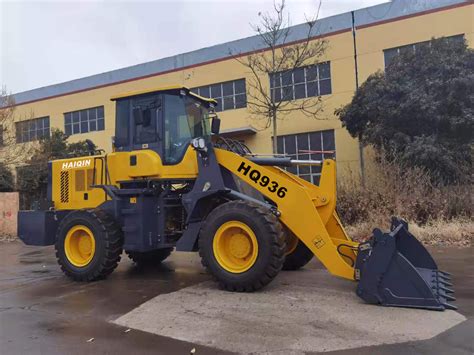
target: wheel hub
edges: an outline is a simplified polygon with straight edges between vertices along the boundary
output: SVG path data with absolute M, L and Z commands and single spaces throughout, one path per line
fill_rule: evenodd
M 247 236 L 241 233 L 231 235 L 229 244 L 230 250 L 233 256 L 237 258 L 241 258 L 242 259 L 246 257 L 250 254 L 252 246 L 251 241 Z
M 215 234 L 213 242 L 213 249 L 214 255 L 219 265 L 227 271 L 233 273 L 241 273 L 246 271 L 254 265 L 258 255 L 258 244 L 256 236 L 252 229 L 244 223 L 239 221 L 229 221 L 220 226 Z
M 83 225 L 76 225 L 69 230 L 66 236 L 64 243 L 64 248 L 66 256 L 69 262 L 73 265 L 77 267 L 83 267 L 89 264 L 93 258 L 95 251 L 95 239 L 93 234 L 91 230 L 87 227 Z

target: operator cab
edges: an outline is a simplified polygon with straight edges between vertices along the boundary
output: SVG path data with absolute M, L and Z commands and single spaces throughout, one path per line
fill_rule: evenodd
M 173 165 L 179 163 L 182 159 L 192 139 L 197 138 L 203 138 L 206 142 L 210 140 L 211 131 L 209 120 L 213 118 L 213 126 L 219 125 L 214 113 L 214 107 L 217 103 L 214 99 L 205 98 L 191 92 L 188 88 L 180 86 L 174 86 L 165 88 L 138 92 L 116 96 L 110 100 L 116 101 L 116 126 L 113 146 L 115 151 L 130 151 L 144 149 L 150 149 L 156 151 L 162 158 L 163 165 Z

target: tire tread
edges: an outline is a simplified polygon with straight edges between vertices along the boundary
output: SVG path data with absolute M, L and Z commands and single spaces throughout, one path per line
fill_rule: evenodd
M 61 222 L 57 232 L 55 248 L 56 250 L 56 258 L 64 274 L 75 281 L 84 282 L 89 282 L 104 279 L 112 273 L 117 266 L 121 258 L 123 241 L 123 237 L 121 229 L 110 215 L 101 209 L 77 210 L 69 214 Z M 103 232 L 105 251 L 104 256 L 98 265 L 90 271 L 85 273 L 75 273 L 66 267 L 60 252 L 61 245 L 59 245 L 61 241 L 60 235 L 65 225 L 74 218 L 76 213 L 85 213 L 98 223 Z
M 202 264 L 218 283 L 220 287 L 228 291 L 247 292 L 252 292 L 261 289 L 272 281 L 277 275 L 282 268 L 284 260 L 285 240 L 282 226 L 278 219 L 267 209 L 259 205 L 240 200 L 225 203 L 210 213 L 202 230 L 199 240 L 199 253 Z M 216 215 L 220 216 L 237 211 L 242 212 L 255 219 L 262 222 L 267 233 L 271 241 L 271 259 L 260 273 L 258 278 L 249 282 L 237 283 L 218 276 L 213 272 L 205 250 L 208 246 L 210 241 L 205 239 L 210 238 L 208 229 L 212 228 L 213 220 Z

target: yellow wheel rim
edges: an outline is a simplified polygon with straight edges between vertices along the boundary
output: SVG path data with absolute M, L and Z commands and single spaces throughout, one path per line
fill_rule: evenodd
M 258 243 L 254 232 L 246 224 L 239 221 L 229 221 L 220 226 L 216 232 L 213 241 L 213 253 L 219 265 L 227 271 L 233 273 L 242 273 L 253 267 L 258 255 Z
M 286 256 L 294 252 L 299 242 L 299 239 L 292 233 L 288 231 L 286 233 L 286 247 L 285 256 Z
M 95 251 L 95 239 L 93 234 L 91 230 L 87 227 L 83 225 L 76 225 L 69 230 L 64 241 L 65 253 L 68 260 L 71 264 L 77 267 L 83 267 L 89 264 L 93 258 Z

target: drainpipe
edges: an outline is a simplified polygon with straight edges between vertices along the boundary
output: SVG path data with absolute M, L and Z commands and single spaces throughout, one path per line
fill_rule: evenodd
M 355 12 L 351 10 L 352 26 L 353 45 L 354 59 L 355 76 L 356 94 L 359 88 L 358 67 L 357 53 L 356 36 L 355 16 Z M 359 156 L 360 166 L 361 182 L 363 187 L 365 187 L 365 173 L 364 150 L 363 145 L 359 137 Z

